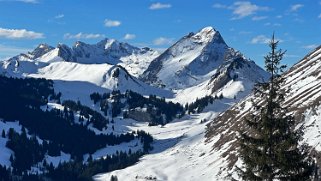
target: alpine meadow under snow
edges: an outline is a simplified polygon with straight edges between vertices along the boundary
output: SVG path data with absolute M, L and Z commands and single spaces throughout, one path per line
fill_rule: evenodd
M 18 90 L 28 90 L 25 94 L 17 90 L 15 94 L 7 90 L 7 94 L 21 97 L 24 102 L 20 105 L 29 117 L 15 117 L 14 113 L 8 114 L 0 112 L 0 133 L 3 129 L 4 135 L 0 139 L 0 165 L 13 169 L 19 167 L 14 176 L 34 175 L 33 179 L 81 179 L 108 180 L 115 176 L 120 180 L 165 180 L 172 181 L 201 180 L 205 181 L 239 179 L 235 169 L 243 163 L 238 157 L 237 132 L 244 126 L 243 119 L 252 107 L 252 100 L 260 101 L 260 97 L 253 97 L 252 90 L 256 83 L 269 81 L 270 74 L 265 71 L 238 51 L 228 46 L 219 32 L 211 27 L 206 27 L 195 33 L 191 32 L 180 39 L 162 53 L 147 47 L 140 48 L 112 39 L 107 38 L 95 44 L 88 44 L 78 41 L 71 47 L 60 43 L 55 48 L 43 43 L 31 52 L 21 54 L 0 62 L 0 72 L 1 82 L 10 85 L 21 85 Z M 306 143 L 310 146 L 311 154 L 320 155 L 321 147 L 319 122 L 321 114 L 320 89 L 321 47 L 318 47 L 282 75 L 286 79 L 282 89 L 286 94 L 284 103 L 295 116 L 297 127 L 305 126 L 302 143 Z M 25 144 L 32 143 L 35 148 L 41 147 L 42 154 L 25 167 L 20 168 L 15 156 L 19 149 L 14 147 L 14 143 L 6 144 L 15 137 Z M 73 129 L 85 135 L 73 135 L 80 142 L 93 139 L 92 143 L 81 143 L 89 148 L 77 151 L 67 146 L 72 140 L 62 140 L 59 135 L 48 136 L 45 129 L 66 135 Z M 59 121 L 48 122 L 54 129 L 67 127 L 65 129 L 53 130 L 49 127 L 32 124 L 32 117 L 40 121 L 45 120 L 43 116 L 38 118 L 38 113 Z M 14 107 L 14 103 L 1 101 L 0 107 Z M 72 171 L 80 168 L 85 171 L 76 174 Z M 66 174 L 66 178 L 59 178 L 58 173 Z M 33 112 L 37 115 L 29 115 L 28 112 Z

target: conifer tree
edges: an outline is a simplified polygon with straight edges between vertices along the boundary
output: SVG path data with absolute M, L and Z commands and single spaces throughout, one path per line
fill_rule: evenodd
M 110 179 L 110 181 L 118 181 L 118 180 L 117 176 L 112 175 Z
M 4 129 L 3 131 L 2 129 L 2 138 L 5 138 L 6 136 Z
M 271 51 L 265 57 L 265 69 L 272 75 L 267 83 L 257 83 L 254 89 L 255 97 L 261 97 L 260 101 L 256 100 L 252 100 L 253 108 L 249 116 L 244 119 L 247 128 L 241 132 L 239 137 L 240 149 L 239 155 L 245 165 L 238 169 L 240 177 L 244 180 L 253 180 L 257 181 L 262 180 L 266 181 L 279 180 L 308 180 L 312 173 L 312 160 L 308 155 L 307 145 L 299 145 L 298 142 L 302 139 L 303 127 L 294 130 L 295 123 L 293 116 L 288 114 L 287 108 L 282 104 L 284 101 L 284 92 L 281 88 L 284 81 L 281 75 L 286 66 L 280 63 L 285 52 L 277 48 L 278 44 L 273 35 L 269 44 Z

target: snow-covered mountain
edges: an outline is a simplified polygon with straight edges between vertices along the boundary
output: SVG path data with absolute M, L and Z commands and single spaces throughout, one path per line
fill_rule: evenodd
M 237 68 L 239 71 L 245 67 L 248 67 L 248 70 L 242 72 L 257 72 L 256 76 L 248 76 L 247 78 L 251 77 L 252 81 L 258 81 L 264 79 L 266 75 L 258 66 L 244 58 L 243 55 L 227 45 L 218 31 L 211 27 L 206 27 L 196 33 L 190 33 L 182 38 L 153 61 L 142 76 L 143 80 L 158 86 L 166 87 L 172 89 L 184 89 L 198 85 L 205 81 L 207 81 L 211 79 L 209 87 L 213 87 L 213 89 L 218 89 L 224 86 L 229 80 L 233 79 L 233 76 L 237 76 L 235 72 Z
M 140 75 L 145 71 L 152 60 L 159 55 L 158 52 L 146 47 L 144 48 L 138 48 L 122 42 L 112 39 L 107 39 L 107 38 L 95 44 L 87 44 L 83 42 L 77 41 L 71 48 L 64 44 L 58 44 L 56 48 L 54 48 L 46 44 L 41 44 L 33 51 L 26 54 L 21 54 L 8 60 L 15 61 L 24 61 L 37 62 L 38 64 L 64 61 L 69 62 L 75 62 L 85 64 L 101 64 L 106 63 L 114 65 L 120 65 L 126 68 L 129 73 L 136 77 Z
M 318 47 L 282 75 L 285 79 L 285 83 L 282 88 L 285 90 L 286 94 L 284 106 L 288 107 L 288 109 L 294 116 L 298 126 L 305 126 L 303 141 L 307 143 L 311 147 L 311 151 L 315 155 L 321 155 L 321 140 L 319 139 L 321 132 L 320 126 L 321 106 L 320 102 L 321 98 L 321 72 L 319 71 L 321 67 L 321 46 Z M 238 161 L 236 149 L 237 149 L 236 138 L 237 133 L 243 125 L 242 119 L 247 115 L 252 105 L 251 101 L 253 98 L 259 100 L 259 98 L 255 98 L 251 95 L 223 113 L 209 123 L 208 126 L 206 135 L 208 143 L 212 145 L 212 149 L 216 152 L 221 152 L 220 158 L 219 162 L 223 162 L 227 164 L 221 166 L 222 172 L 219 174 L 226 176 L 233 175 L 234 170 L 233 169 L 235 165 L 240 164 L 240 159 Z

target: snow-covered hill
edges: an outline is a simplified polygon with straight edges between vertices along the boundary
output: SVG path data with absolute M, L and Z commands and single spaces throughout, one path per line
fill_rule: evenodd
M 311 147 L 311 151 L 320 156 L 321 150 L 321 140 L 319 139 L 321 132 L 320 126 L 321 106 L 321 72 L 319 71 L 321 67 L 321 46 L 320 46 L 305 57 L 286 72 L 283 76 L 285 79 L 285 83 L 282 88 L 285 90 L 286 94 L 284 106 L 287 106 L 288 108 L 294 116 L 298 126 L 302 125 L 305 127 L 304 134 L 304 141 Z M 207 137 L 207 142 L 213 146 L 212 149 L 216 152 L 222 152 L 220 160 L 228 163 L 229 167 L 223 168 L 225 177 L 226 176 L 236 171 L 233 169 L 235 165 L 240 163 L 237 157 L 236 152 L 237 147 L 236 140 L 236 135 L 243 125 L 242 118 L 246 116 L 252 105 L 251 100 L 254 97 L 251 95 L 220 115 L 209 123 L 208 125 L 206 137 Z
M 92 92 L 97 92 L 101 93 L 110 92 L 114 90 L 119 90 L 123 92 L 130 90 L 137 92 L 143 95 L 155 94 L 162 97 L 172 97 L 173 93 L 169 91 L 150 86 L 134 77 L 129 74 L 126 69 L 119 65 L 112 65 L 104 63 L 98 64 L 84 64 L 72 62 L 59 61 L 48 63 L 33 61 L 14 61 L 11 60 L 3 62 L 1 71 L 3 75 L 15 77 L 28 77 L 52 79 L 55 83 L 54 86 L 57 91 L 62 93 L 64 99 L 80 100 L 85 103 L 90 103 L 89 96 Z

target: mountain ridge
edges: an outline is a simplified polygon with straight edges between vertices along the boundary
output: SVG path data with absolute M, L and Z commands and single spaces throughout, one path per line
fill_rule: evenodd
M 19 61 L 33 61 L 43 63 L 47 63 L 60 61 L 75 62 L 86 64 L 100 64 L 104 63 L 113 64 L 113 65 L 118 64 L 127 68 L 127 69 L 133 76 L 138 77 L 147 67 L 152 59 L 158 56 L 158 52 L 147 47 L 141 48 L 135 47 L 126 43 L 120 42 L 114 39 L 106 38 L 95 44 L 88 44 L 80 41 L 76 41 L 73 46 L 70 47 L 62 43 L 60 43 L 55 47 L 42 43 L 37 46 L 32 52 L 22 53 L 9 59 L 8 61 L 12 60 Z

